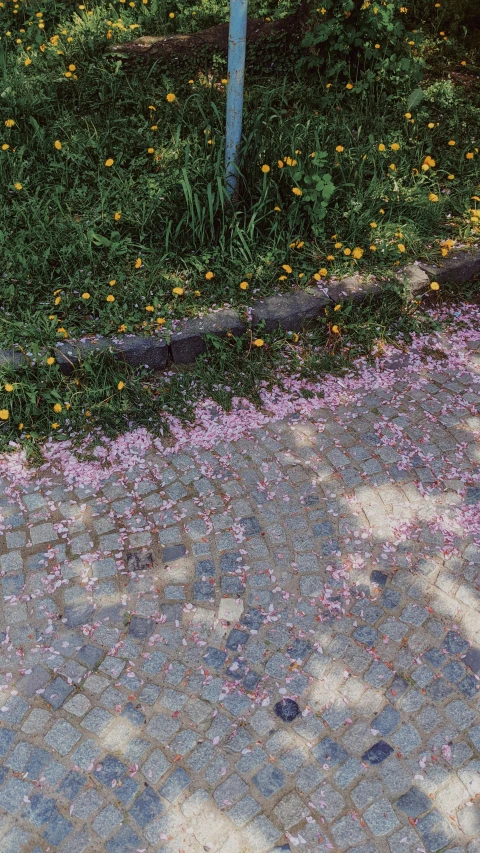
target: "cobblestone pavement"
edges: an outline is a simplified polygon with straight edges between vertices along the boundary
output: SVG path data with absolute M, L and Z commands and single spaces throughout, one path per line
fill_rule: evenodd
M 163 447 L 139 433 L 116 444 L 114 455 L 77 460 L 58 444 L 41 470 L 29 472 L 15 454 L 3 462 L 1 555 L 2 609 L 0 709 L 0 853 L 91 853 L 198 853 L 260 853 L 274 851 L 377 853 L 480 853 L 480 759 L 478 582 L 480 574 L 480 508 L 479 451 L 480 357 L 475 344 L 445 338 L 387 363 L 381 374 L 366 368 L 359 380 L 330 380 L 324 400 L 302 402 L 306 414 L 292 413 L 250 431 L 243 425 L 238 440 L 222 440 L 222 416 L 210 405 L 209 416 L 217 434 L 208 450 L 194 438 L 178 447 Z

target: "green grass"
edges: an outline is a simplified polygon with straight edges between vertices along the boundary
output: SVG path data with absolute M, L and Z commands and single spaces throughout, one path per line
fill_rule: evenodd
M 360 62 L 350 68 L 354 89 L 346 90 L 344 70 L 334 64 L 335 43 L 328 69 L 306 67 L 305 50 L 272 47 L 249 57 L 238 200 L 233 206 L 225 194 L 223 179 L 223 141 L 226 95 L 224 58 L 204 57 L 201 68 L 128 63 L 104 52 L 111 43 L 154 32 L 189 32 L 227 19 L 227 0 L 116 3 L 95 0 L 80 9 L 77 3 L 49 1 L 11 4 L 0 6 L 0 256 L 2 260 L 0 348 L 20 344 L 33 362 L 15 377 L 1 370 L 0 383 L 15 383 L 15 394 L 0 391 L 0 408 L 15 404 L 15 416 L 2 431 L 2 441 L 21 423 L 36 437 L 51 432 L 54 401 L 70 402 L 68 433 L 84 428 L 86 421 L 112 430 L 125 428 L 135 408 L 137 422 L 152 423 L 161 407 L 182 412 L 182 395 L 194 401 L 197 392 L 216 394 L 207 359 L 186 379 L 192 391 L 175 393 L 183 380 L 174 376 L 166 385 L 137 374 L 105 356 L 97 363 L 86 362 L 71 379 L 45 364 L 45 357 L 63 337 L 124 331 L 150 334 L 161 325 L 168 335 L 177 320 L 228 304 L 243 310 L 257 298 L 312 283 L 317 272 L 323 280 L 350 272 L 374 272 L 388 283 L 398 265 L 415 256 L 438 260 L 454 246 L 479 240 L 479 178 L 480 96 L 478 88 L 459 82 L 455 74 L 478 75 L 476 46 L 438 35 L 445 19 L 429 18 L 426 0 L 410 24 L 417 29 L 423 16 L 431 28 L 415 35 L 411 54 L 426 61 L 425 82 L 389 77 L 390 59 L 387 48 L 379 49 L 385 72 L 367 76 Z M 268 350 L 249 352 L 249 340 L 225 343 L 210 352 L 216 370 L 241 378 L 242 393 L 255 394 L 256 383 L 280 362 L 297 363 L 291 339 L 272 339 Z M 338 349 L 322 326 L 317 332 L 324 343 L 305 343 L 304 370 L 338 363 Z M 288 14 L 294 3 L 257 0 L 249 9 L 251 15 Z M 360 343 L 364 334 L 355 308 L 353 337 Z M 427 156 L 436 163 L 422 171 Z M 217 391 L 227 405 L 228 392 Z M 368 350 L 369 331 L 361 348 Z M 402 69 L 401 47 L 396 68 Z

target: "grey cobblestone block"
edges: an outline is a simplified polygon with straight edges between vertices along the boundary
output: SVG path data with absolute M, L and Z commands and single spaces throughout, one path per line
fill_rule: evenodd
M 389 833 L 399 825 L 399 822 L 387 799 L 382 799 L 369 807 L 364 813 L 364 818 L 372 833 L 376 836 L 383 836 Z

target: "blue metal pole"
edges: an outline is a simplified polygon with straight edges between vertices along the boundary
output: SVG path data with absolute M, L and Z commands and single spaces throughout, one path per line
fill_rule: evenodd
M 228 82 L 226 116 L 226 141 L 225 160 L 227 191 L 231 197 L 235 189 L 237 181 L 237 157 L 242 134 L 243 99 L 244 87 L 248 0 L 230 0 L 229 46 L 228 53 Z

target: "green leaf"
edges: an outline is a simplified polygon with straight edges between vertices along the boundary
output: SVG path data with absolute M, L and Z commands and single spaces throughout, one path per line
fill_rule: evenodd
M 407 103 L 407 111 L 410 111 L 418 106 L 422 100 L 424 95 L 423 89 L 419 87 L 412 91 L 408 98 Z

